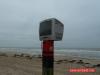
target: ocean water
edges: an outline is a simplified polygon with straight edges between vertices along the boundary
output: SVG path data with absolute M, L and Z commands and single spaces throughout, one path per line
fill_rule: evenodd
M 96 59 L 100 59 L 100 50 L 92 49 L 64 49 L 62 50 L 55 50 L 55 53 L 57 53 L 57 55 L 62 55 L 67 56 L 65 55 L 70 56 L 79 57 L 83 58 Z
M 55 55 L 64 56 L 68 55 L 66 56 L 72 56 L 84 58 L 95 59 L 100 59 L 100 49 L 96 50 L 98 49 L 55 49 L 54 51 Z M 3 52 L 8 53 L 22 53 L 34 55 L 42 54 L 42 50 L 40 49 L 26 48 L 0 48 L 0 52 L 1 52 L 5 53 Z

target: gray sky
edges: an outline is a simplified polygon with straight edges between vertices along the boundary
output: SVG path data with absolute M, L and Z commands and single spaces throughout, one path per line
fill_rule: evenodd
M 63 40 L 55 43 L 56 48 L 57 47 L 72 48 L 100 48 L 100 0 L 0 0 L 0 47 L 40 47 L 39 35 L 38 30 L 39 32 L 39 22 L 42 20 L 53 17 L 59 19 L 64 25 L 64 33 Z

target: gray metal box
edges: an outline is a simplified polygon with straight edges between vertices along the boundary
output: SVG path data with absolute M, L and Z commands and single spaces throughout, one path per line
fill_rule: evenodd
M 58 20 L 54 18 L 49 18 L 51 19 L 47 19 L 40 22 L 39 33 L 39 37 L 40 41 L 45 40 L 51 40 L 58 41 L 62 40 L 64 28 L 64 25 Z

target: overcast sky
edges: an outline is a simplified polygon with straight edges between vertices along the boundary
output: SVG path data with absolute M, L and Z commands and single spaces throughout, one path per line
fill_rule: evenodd
M 56 18 L 61 21 L 64 25 L 64 33 L 63 40 L 61 41 L 56 42 L 55 45 L 56 47 L 73 48 L 100 48 L 100 0 L 0 0 L 0 47 L 40 47 L 41 42 L 39 40 L 39 32 L 38 34 L 39 28 L 39 22 L 42 20 L 50 18 Z

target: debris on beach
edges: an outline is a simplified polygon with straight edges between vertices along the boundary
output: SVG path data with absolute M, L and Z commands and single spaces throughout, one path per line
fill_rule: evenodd
M 91 64 L 89 63 L 83 63 L 86 64 Z
M 93 65 L 93 67 L 99 67 L 100 69 L 100 64 L 96 64 L 98 65 Z
M 21 57 L 21 55 L 19 54 L 14 54 L 13 57 Z
M 38 58 L 42 58 L 42 55 L 38 55 Z
M 5 53 L 0 53 L 0 56 L 4 56 L 7 57 L 9 56 Z
M 84 64 L 83 60 L 80 60 L 76 63 L 83 64 Z
M 54 62 L 56 62 L 56 64 L 59 64 L 63 62 L 63 60 L 58 60 Z
M 77 61 L 75 60 L 72 60 L 68 62 L 73 63 Z
M 58 64 L 63 63 L 65 62 L 67 62 L 69 61 L 65 59 L 63 60 L 59 60 L 55 61 L 57 65 Z

